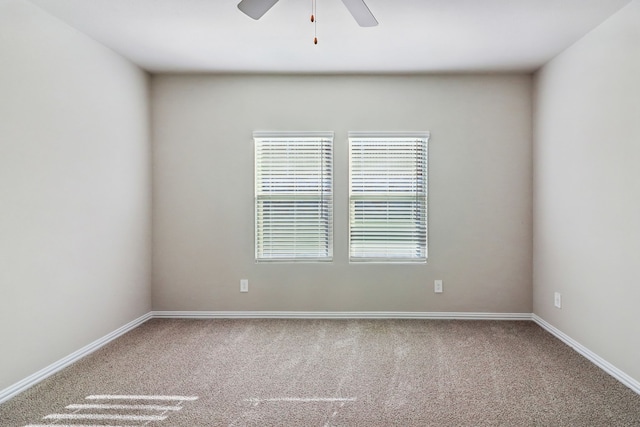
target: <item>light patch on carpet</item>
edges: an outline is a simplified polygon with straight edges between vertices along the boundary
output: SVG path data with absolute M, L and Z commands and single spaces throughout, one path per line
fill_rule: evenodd
M 90 400 L 154 400 L 177 401 L 193 401 L 198 399 L 198 396 L 174 396 L 152 395 L 91 395 L 84 398 Z
M 109 420 L 132 421 L 161 421 L 166 419 L 166 416 L 158 415 L 132 415 L 110 414 L 49 414 L 42 419 L 69 420 L 80 420 L 84 419 L 93 420 Z
M 244 400 L 253 403 L 274 402 L 352 402 L 358 400 L 355 398 L 334 398 L 312 397 L 307 398 L 287 397 L 282 397 L 278 398 L 262 398 L 264 399 L 256 398 L 249 398 Z
M 159 411 L 178 411 L 182 409 L 182 406 L 151 405 L 133 405 L 111 404 L 72 404 L 65 407 L 65 409 L 94 409 L 117 410 L 136 410 Z
M 181 410 L 185 402 L 198 400 L 198 396 L 154 395 L 91 395 L 85 397 L 85 400 L 100 401 L 106 401 L 106 403 L 76 403 L 68 405 L 64 408 L 73 411 L 68 413 L 57 413 L 46 415 L 42 420 L 51 420 L 49 424 L 30 424 L 23 427 L 47 427 L 51 426 L 60 427 L 119 427 L 121 426 L 93 425 L 86 425 L 72 424 L 67 426 L 58 423 L 59 421 L 68 420 L 119 421 L 128 421 L 143 422 L 145 426 L 152 422 L 159 422 L 167 419 L 169 413 Z M 154 401 L 171 403 L 170 405 L 150 404 L 139 404 L 140 401 Z M 101 413 L 83 412 L 95 410 L 110 411 L 116 410 L 127 413 Z M 159 411 L 160 415 L 149 415 L 149 411 Z M 109 403 L 115 401 L 125 403 Z

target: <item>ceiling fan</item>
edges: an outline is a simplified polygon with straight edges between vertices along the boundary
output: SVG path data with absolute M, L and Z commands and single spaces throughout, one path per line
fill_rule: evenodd
M 379 24 L 363 0 L 341 0 L 344 4 L 356 21 L 361 27 L 373 27 Z M 241 0 L 237 8 L 250 17 L 256 20 L 260 19 L 270 8 L 276 4 L 279 0 Z

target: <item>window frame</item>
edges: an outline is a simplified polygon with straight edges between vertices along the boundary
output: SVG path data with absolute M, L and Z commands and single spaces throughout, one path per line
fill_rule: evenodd
M 321 263 L 333 261 L 333 219 L 334 215 L 333 178 L 333 158 L 334 132 L 330 131 L 254 131 L 253 135 L 254 147 L 254 242 L 255 254 L 254 258 L 256 263 Z M 326 256 L 306 256 L 302 254 L 296 254 L 293 246 L 289 256 L 265 256 L 264 244 L 261 249 L 260 242 L 264 242 L 264 237 L 260 238 L 260 232 L 265 235 L 263 223 L 259 223 L 260 218 L 264 218 L 260 213 L 260 200 L 264 201 L 268 200 L 288 202 L 312 201 L 317 200 L 325 215 L 326 229 L 317 235 L 324 235 L 327 241 L 325 248 Z M 319 186 L 320 190 L 315 194 L 308 193 L 296 195 L 296 191 L 267 194 L 260 192 L 258 146 L 266 140 L 275 141 L 280 140 L 284 144 L 289 140 L 296 140 L 308 142 L 316 140 L 318 144 L 318 150 L 328 150 L 328 154 L 323 152 L 319 154 L 322 170 L 318 178 L 320 182 Z M 328 192 L 324 190 L 328 184 Z M 321 213 L 318 218 L 324 218 Z M 278 250 L 271 249 L 272 253 Z
M 348 152 L 349 156 L 348 165 L 348 254 L 350 263 L 359 264 L 366 263 L 403 264 L 427 264 L 428 258 L 428 144 L 431 133 L 427 131 L 405 132 L 358 132 L 350 131 L 348 135 Z M 424 210 L 420 212 L 423 218 L 422 226 L 424 230 L 424 247 L 422 248 L 420 241 L 416 240 L 416 245 L 424 254 L 416 257 L 402 256 L 389 256 L 390 250 L 387 246 L 387 256 L 358 256 L 353 246 L 354 222 L 355 210 L 354 200 L 367 201 L 367 196 L 364 191 L 354 195 L 354 141 L 361 140 L 383 141 L 392 139 L 401 140 L 414 139 L 424 144 L 422 153 L 423 159 L 422 192 L 416 191 L 415 197 L 419 197 L 424 205 Z M 403 197 L 391 195 L 387 190 L 387 196 L 379 194 L 369 197 L 369 200 L 382 201 L 407 201 L 411 199 L 407 196 Z

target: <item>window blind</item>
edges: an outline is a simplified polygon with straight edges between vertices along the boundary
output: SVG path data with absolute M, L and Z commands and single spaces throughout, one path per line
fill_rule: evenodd
M 255 227 L 256 261 L 331 261 L 333 252 L 333 237 L 332 154 L 333 132 L 279 133 L 255 132 L 254 136 L 255 146 Z
M 349 137 L 350 150 L 349 225 L 349 243 L 350 261 L 357 262 L 365 261 L 386 262 L 427 262 L 427 151 L 428 133 L 408 134 L 393 133 L 389 134 L 367 134 L 350 132 Z

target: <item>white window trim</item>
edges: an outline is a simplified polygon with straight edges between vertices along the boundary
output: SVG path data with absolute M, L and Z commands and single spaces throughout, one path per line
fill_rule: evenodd
M 348 131 L 348 138 L 413 138 L 424 139 L 428 141 L 430 137 L 430 131 L 397 131 L 399 132 L 387 131 L 382 132 L 374 131 Z
M 297 138 L 325 138 L 334 139 L 334 131 L 254 131 L 253 136 L 254 140 L 261 138 L 282 138 L 286 137 Z
M 349 213 L 348 224 L 348 251 L 350 264 L 414 264 L 422 265 L 428 263 L 428 227 L 429 229 L 428 212 L 429 203 L 428 196 L 429 171 L 428 160 L 428 149 L 430 136 L 430 132 L 426 131 L 400 131 L 396 132 L 382 131 L 348 131 L 348 152 L 349 156 L 348 163 L 348 209 Z M 425 194 L 425 259 L 415 259 L 415 260 L 403 258 L 398 259 L 377 257 L 373 258 L 351 258 L 351 198 L 352 164 L 351 139 L 366 139 L 370 138 L 373 139 L 396 138 L 407 138 L 424 139 L 426 146 L 426 159 Z
M 272 259 L 266 258 L 259 258 L 258 253 L 257 223 L 258 219 L 257 204 L 257 185 L 258 185 L 256 173 L 257 173 L 258 162 L 254 147 L 254 236 L 255 259 L 256 263 L 324 263 L 333 261 L 333 218 L 334 214 L 333 209 L 333 184 L 334 180 L 333 175 L 333 157 L 334 131 L 253 131 L 253 142 L 254 146 L 257 140 L 262 139 L 279 138 L 306 139 L 310 140 L 325 139 L 331 140 L 331 150 L 332 156 L 330 169 L 331 185 L 332 185 L 331 196 L 330 214 L 332 219 L 329 225 L 328 235 L 329 239 L 328 250 L 328 256 L 320 258 L 276 258 Z

